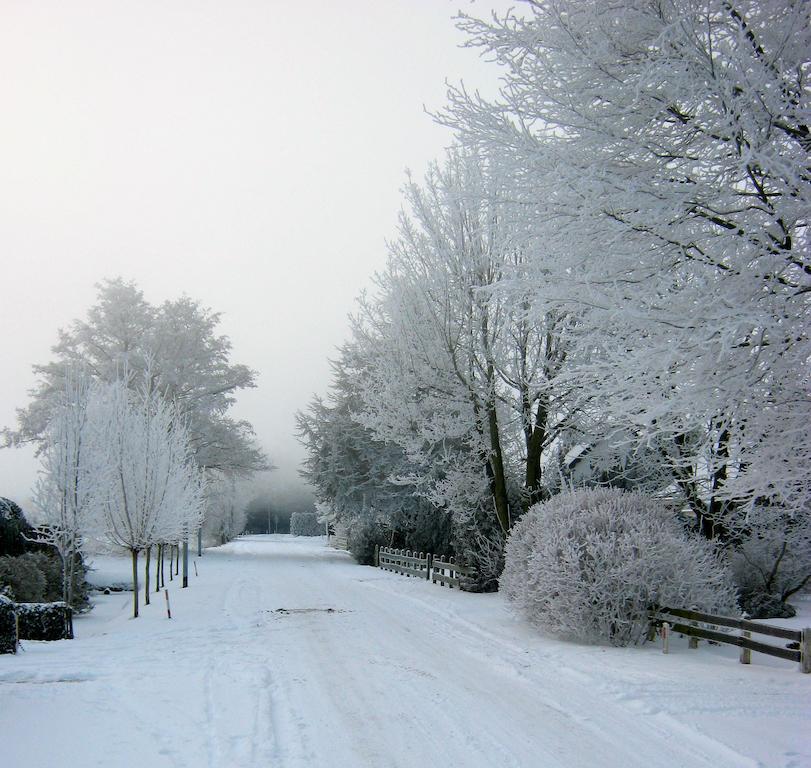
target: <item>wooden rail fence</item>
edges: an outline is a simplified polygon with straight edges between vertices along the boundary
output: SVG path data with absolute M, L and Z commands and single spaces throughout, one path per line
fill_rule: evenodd
M 411 577 L 425 579 L 443 586 L 461 588 L 463 579 L 468 576 L 473 575 L 471 569 L 456 563 L 453 557 L 448 559 L 444 556 L 436 557 L 430 553 L 414 552 L 406 550 L 375 546 L 375 564 L 382 569 L 387 570 Z
M 669 647 L 669 636 L 671 632 L 676 632 L 690 637 L 689 648 L 696 648 L 699 638 L 719 643 L 737 646 L 741 648 L 740 660 L 741 664 L 751 664 L 751 651 L 799 663 L 802 673 L 811 673 L 811 628 L 800 630 L 793 630 L 743 619 L 713 615 L 691 610 L 682 609 L 662 608 L 651 615 L 655 627 L 660 627 L 663 641 L 663 652 L 667 654 Z M 788 645 L 780 646 L 751 639 L 752 633 L 790 641 Z M 739 630 L 737 635 L 726 632 L 719 631 L 718 626 Z

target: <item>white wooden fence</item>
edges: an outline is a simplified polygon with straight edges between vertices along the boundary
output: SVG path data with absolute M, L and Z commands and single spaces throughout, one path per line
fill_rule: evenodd
M 461 589 L 466 578 L 472 576 L 472 570 L 455 562 L 453 557 L 448 559 L 444 556 L 438 557 L 430 553 L 414 552 L 406 550 L 375 546 L 375 564 L 382 569 L 394 572 L 411 577 L 429 580 L 433 583 L 451 588 L 455 587 Z

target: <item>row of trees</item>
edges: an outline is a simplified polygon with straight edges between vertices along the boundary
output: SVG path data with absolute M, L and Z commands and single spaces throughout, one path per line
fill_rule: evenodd
M 143 551 L 149 556 L 153 547 L 185 541 L 202 525 L 205 496 L 204 474 L 194 460 L 188 430 L 179 409 L 156 392 L 142 387 L 131 390 L 126 372 L 114 383 L 97 383 L 78 372 L 67 373 L 63 398 L 53 410 L 43 437 L 41 454 L 42 470 L 33 496 L 43 522 L 39 539 L 56 547 L 63 562 L 64 601 L 72 605 L 73 568 L 85 540 L 98 537 L 131 553 L 134 602 L 133 615 L 138 616 L 138 554 Z M 149 593 L 149 569 L 144 580 Z
M 64 570 L 65 600 L 70 604 L 76 555 L 89 539 L 99 539 L 131 552 L 133 568 L 134 615 L 138 616 L 138 554 L 147 554 L 146 593 L 148 599 L 151 548 L 184 541 L 204 527 L 221 542 L 240 533 L 244 520 L 238 479 L 269 465 L 254 441 L 249 423 L 232 420 L 227 414 L 237 390 L 253 385 L 253 371 L 229 362 L 230 342 L 214 333 L 219 317 L 186 298 L 153 307 L 133 284 L 111 279 L 99 286 L 99 299 L 86 318 L 61 333 L 54 362 L 36 368 L 39 378 L 29 406 L 19 412 L 19 429 L 5 431 L 8 444 L 36 441 L 42 467 L 34 498 L 42 524 L 39 537 L 59 550 Z
M 459 17 L 469 43 L 501 65 L 503 86 L 496 102 L 455 87 L 437 119 L 454 129 L 458 142 L 419 184 L 409 178 L 399 228 L 373 295 L 361 297 L 349 340 L 336 362 L 329 400 L 316 399 L 298 420 L 308 454 L 305 471 L 327 512 L 375 535 L 402 537 L 416 550 L 430 547 L 426 539 L 448 534 L 457 553 L 480 565 L 482 587 L 495 584 L 505 535 L 528 507 L 568 486 L 605 485 L 642 490 L 673 500 L 699 534 L 723 543 L 736 560 L 751 597 L 766 592 L 782 602 L 811 575 L 811 474 L 808 218 L 811 208 L 808 61 L 811 40 L 807 3 L 760 0 L 636 0 L 620 4 L 563 0 L 530 0 L 518 11 L 488 20 Z

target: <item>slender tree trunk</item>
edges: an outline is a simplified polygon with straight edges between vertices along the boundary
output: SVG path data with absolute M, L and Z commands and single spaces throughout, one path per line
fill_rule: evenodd
M 74 583 L 76 568 L 76 563 L 77 553 L 75 549 L 71 549 L 69 557 L 67 577 L 66 594 L 65 602 L 69 607 L 73 608 L 74 590 Z
M 202 527 L 199 527 L 197 533 L 197 541 L 198 557 L 202 557 Z
M 175 547 L 175 576 L 179 575 L 180 563 L 180 546 L 178 543 Z
M 155 592 L 158 593 L 160 589 L 161 563 L 161 556 L 162 546 L 159 542 L 156 547 L 155 579 Z
M 131 549 L 132 569 L 133 602 L 133 618 L 137 618 L 139 615 L 139 604 L 138 567 L 138 549 Z
M 188 585 L 188 557 L 189 553 L 188 538 L 183 540 L 183 565 L 182 584 L 182 588 L 186 588 Z
M 144 581 L 145 591 L 144 605 L 150 605 L 150 572 L 151 556 L 152 546 L 146 548 L 145 557 L 145 577 Z
M 170 561 L 169 568 L 170 582 L 173 581 L 174 563 L 174 547 L 171 543 L 169 546 L 170 554 Z
M 62 601 L 69 605 L 69 578 L 68 557 L 66 553 L 62 553 L 61 552 L 63 585 L 62 586 Z

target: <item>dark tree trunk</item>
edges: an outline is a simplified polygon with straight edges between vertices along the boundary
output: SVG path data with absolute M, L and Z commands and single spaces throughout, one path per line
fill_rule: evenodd
M 183 544 L 183 565 L 182 584 L 182 588 L 186 588 L 188 585 L 188 553 L 189 555 L 188 539 L 184 539 Z
M 491 452 L 489 459 L 489 463 L 492 470 L 491 481 L 492 491 L 496 515 L 502 531 L 505 535 L 509 531 L 510 525 L 509 504 L 498 421 L 495 404 L 492 402 L 487 405 L 488 415 L 488 422 Z
M 543 450 L 547 436 L 546 428 L 547 412 L 544 402 L 540 400 L 537 407 L 534 424 L 528 434 L 526 446 L 526 463 L 525 486 L 527 494 L 527 509 L 543 498 L 542 478 L 542 467 L 541 463 Z M 531 417 L 531 412 L 527 412 L 527 416 Z
M 152 549 L 151 546 L 146 548 L 145 557 L 145 578 L 144 580 L 145 594 L 144 605 L 150 605 L 150 575 L 151 553 Z
M 137 618 L 139 614 L 139 605 L 138 566 L 138 549 L 131 549 L 132 569 L 133 604 L 133 618 Z
M 160 589 L 161 567 L 162 545 L 157 543 L 156 552 L 155 577 L 155 592 L 158 593 Z

